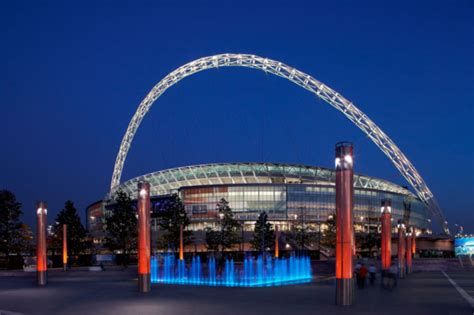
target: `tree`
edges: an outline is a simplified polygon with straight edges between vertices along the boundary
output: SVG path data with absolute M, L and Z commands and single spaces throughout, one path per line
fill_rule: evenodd
M 223 197 L 217 204 L 217 210 L 220 219 L 219 224 L 220 229 L 219 245 L 221 246 L 221 250 L 232 248 L 233 246 L 241 241 L 238 231 L 241 225 L 234 217 L 232 210 L 229 206 L 229 204 Z
M 68 256 L 73 257 L 84 251 L 87 247 L 87 242 L 86 238 L 87 234 L 86 230 L 81 222 L 80 218 L 72 201 L 68 200 L 65 204 L 64 208 L 57 214 L 55 222 L 53 226 L 53 246 L 58 249 L 62 249 L 63 235 L 63 225 L 67 223 L 67 242 Z
M 274 246 L 275 242 L 275 236 L 272 224 L 268 223 L 268 214 L 264 211 L 260 213 L 255 225 L 253 236 L 251 243 L 252 247 L 256 250 L 260 250 L 264 252 L 266 248 L 270 248 Z
M 291 228 L 291 230 L 285 233 L 285 239 L 294 246 L 302 250 L 306 249 L 307 246 L 313 244 L 317 241 L 317 235 L 312 227 L 308 224 L 304 224 L 300 223 L 301 224 L 294 224 Z
M 213 251 L 218 251 L 219 247 L 221 243 L 221 233 L 217 231 L 215 231 L 211 228 L 206 228 L 205 231 L 205 239 L 207 246 L 208 250 Z
M 17 202 L 15 195 L 11 192 L 7 190 L 0 190 L 0 252 L 6 256 L 8 266 L 11 253 L 19 253 L 19 250 L 17 242 L 23 225 L 19 218 L 22 214 L 21 207 L 21 203 Z
M 323 236 L 324 236 L 321 240 L 321 245 L 326 246 L 324 247 L 333 248 L 333 250 L 336 246 L 336 216 L 334 215 L 329 215 L 327 221 L 326 220 L 327 229 L 324 231 Z
M 110 250 L 114 251 L 116 250 L 121 252 L 124 258 L 122 262 L 125 267 L 128 263 L 128 256 L 132 250 L 136 249 L 137 237 L 137 213 L 128 194 L 122 191 L 117 191 L 115 198 L 115 208 L 111 215 L 106 218 L 106 227 L 107 235 L 105 244 Z
M 20 255 L 20 254 L 24 253 L 28 254 L 32 251 L 33 247 L 32 240 L 33 242 L 33 233 L 31 229 L 27 224 L 21 223 L 16 236 L 13 242 L 13 247 L 15 252 Z
M 158 220 L 160 229 L 162 232 L 159 241 L 159 246 L 164 249 L 170 248 L 174 251 L 179 250 L 180 236 L 180 227 L 182 224 L 183 230 L 183 245 L 187 245 L 193 243 L 193 232 L 186 229 L 190 222 L 190 221 L 185 210 L 184 204 L 178 195 L 174 195 L 171 199 L 166 201 L 163 205 L 160 212 L 158 214 Z
M 373 257 L 373 251 L 377 252 L 379 247 L 379 244 L 381 244 L 381 238 L 380 234 L 374 233 L 357 233 L 356 236 L 356 244 L 358 244 L 362 252 L 363 251 L 367 248 L 369 257 Z

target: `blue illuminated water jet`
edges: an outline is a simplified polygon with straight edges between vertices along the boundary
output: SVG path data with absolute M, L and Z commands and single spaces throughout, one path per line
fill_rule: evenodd
M 312 278 L 311 266 L 309 257 L 305 256 L 292 256 L 280 259 L 260 256 L 256 258 L 250 257 L 245 258 L 242 264 L 235 263 L 233 259 L 226 259 L 222 267 L 219 272 L 214 257 L 210 257 L 206 263 L 201 263 L 200 256 L 194 256 L 188 265 L 184 260 L 179 260 L 172 254 L 151 257 L 151 282 L 155 283 L 214 286 L 244 287 L 271 286 L 309 282 Z

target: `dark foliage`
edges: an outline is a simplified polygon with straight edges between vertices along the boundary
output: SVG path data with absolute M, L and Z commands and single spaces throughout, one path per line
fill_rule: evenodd
M 183 225 L 183 244 L 185 245 L 192 244 L 193 240 L 193 232 L 186 229 L 190 222 L 183 203 L 179 196 L 175 195 L 171 199 L 166 201 L 161 208 L 161 210 L 158 214 L 159 230 L 159 246 L 163 249 L 170 249 L 176 252 L 179 248 L 180 234 L 180 226 Z
M 89 243 L 87 239 L 87 233 L 82 223 L 75 207 L 72 201 L 67 200 L 64 207 L 57 215 L 53 227 L 53 234 L 52 238 L 53 242 L 53 246 L 61 252 L 63 239 L 63 224 L 67 224 L 67 240 L 68 256 L 72 260 L 76 256 L 84 252 L 88 247 Z
M 207 229 L 206 234 L 206 241 L 211 241 L 207 243 L 208 248 L 212 248 L 216 250 L 220 246 L 221 250 L 229 249 L 233 248 L 235 244 L 239 243 L 241 239 L 238 232 L 241 226 L 239 222 L 235 219 L 231 208 L 229 207 L 229 203 L 223 198 L 218 202 L 216 210 L 219 216 L 218 227 L 219 231 L 214 231 L 210 229 Z
M 16 196 L 11 192 L 7 190 L 0 190 L 0 253 L 4 254 L 6 258 L 6 264 L 9 265 L 9 261 L 11 254 L 15 254 L 20 255 L 30 250 L 32 235 L 30 228 L 21 222 L 20 217 L 22 215 L 21 204 L 16 200 Z
M 111 216 L 106 218 L 106 228 L 107 232 L 106 245 L 109 249 L 121 253 L 128 258 L 131 251 L 136 250 L 137 242 L 137 213 L 128 194 L 122 191 L 118 191 L 115 198 L 116 206 Z M 124 266 L 128 264 L 128 259 L 124 259 L 122 263 Z
M 268 221 L 268 215 L 264 210 L 259 216 L 255 224 L 255 226 L 252 240 L 251 242 L 252 246 L 255 250 L 259 250 L 264 251 L 268 248 L 274 247 L 275 241 L 275 235 L 273 227 Z

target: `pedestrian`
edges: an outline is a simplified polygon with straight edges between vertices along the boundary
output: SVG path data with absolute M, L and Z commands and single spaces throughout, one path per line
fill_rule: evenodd
M 356 278 L 356 283 L 359 288 L 360 286 L 360 276 L 359 272 L 361 267 L 361 263 L 359 262 L 358 261 L 355 267 L 354 271 Z
M 389 280 L 390 278 L 393 282 L 393 287 L 395 287 L 397 286 L 397 282 L 398 270 L 397 264 L 394 263 L 390 266 L 389 271 Z
M 363 263 L 362 264 L 359 270 L 360 286 L 360 288 L 364 288 L 365 286 L 366 277 L 368 272 L 368 270 Z
M 371 263 L 368 270 L 369 270 L 369 274 L 370 284 L 373 285 L 374 285 L 375 280 L 376 276 L 376 268 L 373 263 Z

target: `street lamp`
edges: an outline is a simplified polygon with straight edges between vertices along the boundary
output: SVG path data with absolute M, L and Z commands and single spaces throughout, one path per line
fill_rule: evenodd
M 304 207 L 302 206 L 300 206 L 301 218 L 301 249 L 304 253 L 305 243 L 305 218 Z
M 261 250 L 262 258 L 264 257 L 265 247 L 265 226 L 261 226 Z M 259 215 L 262 216 L 262 213 Z
M 405 274 L 405 249 L 404 251 L 405 244 L 405 224 L 400 220 L 399 220 L 397 225 L 398 233 L 398 241 L 397 252 L 398 264 L 399 274 L 400 278 L 404 278 Z
M 293 214 L 294 222 L 295 230 L 296 230 L 295 232 L 297 232 L 296 228 L 297 224 L 298 215 L 297 214 Z M 286 246 L 285 244 L 285 248 L 287 248 Z M 296 233 L 295 234 L 296 237 Z M 288 243 L 287 245 L 289 245 Z
M 224 251 L 223 236 L 224 227 L 222 222 L 225 216 L 224 213 L 220 212 L 219 215 L 219 217 L 221 221 L 221 231 L 220 236 L 221 242 L 220 240 L 221 245 L 221 249 L 222 253 Z
M 244 249 L 245 238 L 244 231 L 244 223 L 242 220 L 241 227 L 241 249 L 240 249 L 243 253 Z
M 454 224 L 457 228 L 458 226 L 458 234 L 462 234 L 463 232 L 463 226 L 462 225 Z
M 318 244 L 319 258 L 317 259 L 321 260 L 321 221 L 318 220 Z M 319 216 L 318 217 L 319 219 Z
M 182 262 L 184 259 L 184 249 L 183 230 L 183 219 L 185 215 L 185 214 L 181 212 L 179 215 L 180 216 L 180 220 L 179 224 L 180 228 L 179 239 L 179 258 Z

